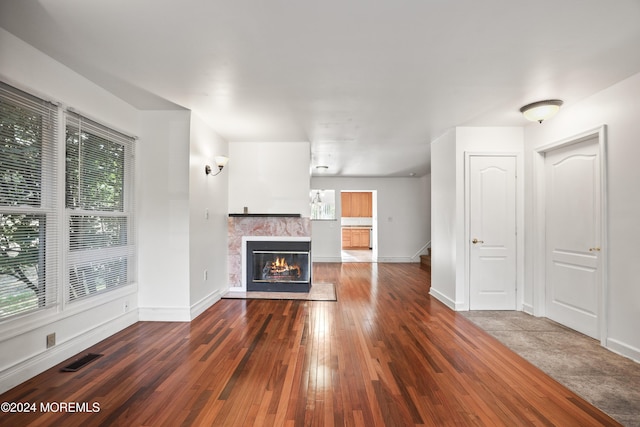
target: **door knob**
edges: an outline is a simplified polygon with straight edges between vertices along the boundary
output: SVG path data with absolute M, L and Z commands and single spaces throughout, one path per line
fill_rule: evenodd
M 479 240 L 476 238 L 475 237 L 472 241 L 473 244 L 481 243 L 485 243 L 483 242 L 485 241 Z

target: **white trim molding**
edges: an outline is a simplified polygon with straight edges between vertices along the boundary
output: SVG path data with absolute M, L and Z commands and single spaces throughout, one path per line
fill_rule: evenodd
M 608 306 L 608 271 L 609 267 L 608 244 L 608 226 L 607 145 L 607 126 L 603 124 L 597 127 L 563 139 L 535 148 L 533 162 L 533 190 L 534 198 L 533 227 L 533 316 L 546 317 L 545 303 L 546 299 L 546 241 L 545 237 L 546 229 L 545 214 L 546 210 L 545 175 L 545 157 L 546 153 L 596 137 L 598 141 L 600 162 L 601 214 L 600 230 L 602 255 L 600 272 L 601 286 L 598 320 L 599 320 L 599 338 L 602 346 L 608 347 L 607 330 Z
M 444 304 L 451 309 L 455 311 L 462 311 L 463 309 L 459 303 L 458 304 L 454 301 L 442 293 L 435 289 L 431 288 L 429 292 L 429 294 Z
M 201 314 L 220 300 L 223 294 L 223 292 L 219 290 L 216 290 L 200 300 L 191 306 L 191 320 L 193 320 Z
M 138 315 L 137 310 L 131 310 L 117 317 L 108 320 L 63 342 L 57 343 L 55 347 L 47 349 L 12 366 L 0 373 L 0 394 L 24 382 L 86 349 L 138 322 Z
M 525 267 L 525 246 L 524 231 L 525 227 L 524 208 L 525 202 L 524 156 L 522 152 L 496 151 L 484 152 L 464 151 L 464 173 L 465 177 L 464 184 L 464 278 L 465 300 L 462 310 L 469 310 L 471 306 L 471 295 L 470 256 L 471 246 L 470 225 L 471 221 L 470 214 L 470 188 L 471 184 L 470 169 L 470 161 L 472 157 L 511 157 L 515 159 L 516 169 L 515 219 L 516 233 L 516 255 L 515 260 L 516 275 L 515 279 L 516 291 L 516 311 L 524 311 Z

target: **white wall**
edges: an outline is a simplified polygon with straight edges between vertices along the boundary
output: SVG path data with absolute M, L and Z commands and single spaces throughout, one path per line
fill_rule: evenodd
M 85 300 L 59 306 L 51 311 L 0 322 L 0 393 L 64 360 L 137 321 L 137 288 L 133 285 Z M 131 135 L 139 135 L 137 110 L 0 28 L 0 79 L 21 89 L 73 108 L 79 112 Z M 46 335 L 56 332 L 56 346 L 46 350 Z M 125 300 L 129 303 L 129 312 L 123 310 Z
M 637 326 L 640 322 L 640 287 L 636 265 L 640 256 L 640 192 L 637 187 L 640 182 L 640 168 L 637 163 L 640 158 L 640 73 L 578 103 L 565 106 L 556 116 L 540 125 L 533 124 L 525 128 L 527 192 L 526 196 L 527 236 L 535 232 L 533 221 L 532 161 L 534 148 L 568 138 L 601 125 L 607 124 L 608 158 L 608 242 L 603 242 L 603 255 L 609 262 L 608 278 L 606 347 L 640 361 L 640 334 Z M 528 243 L 526 261 L 531 267 L 526 270 L 527 302 L 534 305 L 533 294 L 537 285 L 533 283 L 533 248 Z
M 340 220 L 341 204 L 340 191 L 352 191 L 356 190 L 377 191 L 377 211 L 374 207 L 378 229 L 378 262 L 418 262 L 421 248 L 431 239 L 430 226 L 430 176 L 418 178 L 356 178 L 312 177 L 311 184 L 314 189 L 336 189 L 336 209 L 337 221 L 313 221 L 312 234 L 313 256 L 315 262 L 326 261 L 340 262 L 341 258 L 341 237 Z M 305 200 L 309 205 L 308 192 Z
M 213 165 L 215 155 L 227 155 L 228 144 L 207 125 L 205 121 L 188 111 L 141 111 L 141 135 L 138 146 L 139 259 L 139 320 L 164 321 L 190 321 L 219 300 L 228 287 L 227 256 L 228 168 L 216 176 L 207 176 L 204 171 L 206 164 Z
M 523 130 L 519 127 L 458 127 L 432 142 L 431 146 L 432 178 L 433 197 L 432 202 L 432 227 L 434 231 L 432 263 L 432 276 L 431 293 L 452 308 L 458 310 L 469 310 L 468 278 L 466 268 L 466 247 L 465 162 L 465 156 L 472 154 L 514 154 L 517 158 L 517 170 L 523 172 L 524 162 Z M 523 257 L 524 241 L 521 234 L 518 240 L 518 261 L 519 265 L 517 282 L 520 296 L 524 288 Z M 524 184 L 519 181 L 517 193 L 518 214 L 517 223 L 520 229 L 524 229 Z M 518 305 L 522 306 L 521 296 Z M 440 245 L 444 246 L 441 251 Z
M 279 213 L 300 214 L 304 217 L 310 217 L 310 205 L 308 199 L 310 188 L 310 142 L 231 142 L 229 146 L 229 213 L 242 213 L 244 206 L 248 208 L 249 213 Z
M 455 130 L 451 130 L 431 143 L 431 232 L 432 236 L 431 281 L 431 294 L 451 308 L 455 308 L 456 294 L 456 218 L 456 134 Z
M 228 155 L 228 143 L 219 136 L 198 116 L 192 113 L 191 128 L 190 161 L 190 227 L 189 232 L 190 292 L 191 318 L 195 317 L 219 299 L 228 288 L 227 254 L 228 248 L 228 195 L 229 169 L 225 168 L 221 173 L 215 176 L 207 176 L 204 171 L 205 164 L 211 165 L 216 172 L 214 157 L 218 155 Z
M 136 200 L 138 235 L 138 283 L 70 304 L 61 304 L 55 309 L 1 322 L 0 327 L 0 393 L 55 365 L 139 320 L 189 321 L 216 301 L 227 285 L 226 260 L 228 177 L 222 174 L 214 178 L 204 176 L 204 162 L 216 154 L 226 153 L 227 143 L 188 111 L 147 111 L 141 112 L 0 28 L 0 78 L 7 83 L 33 94 L 69 107 L 99 122 L 139 138 L 136 144 Z M 56 346 L 46 350 L 46 335 L 56 332 Z M 203 279 L 203 270 L 208 270 L 208 280 Z M 210 212 L 208 221 L 203 217 L 206 210 Z
M 186 111 L 148 111 L 140 113 L 141 132 L 137 147 L 137 196 L 139 245 L 139 290 L 140 320 L 179 320 L 186 321 L 190 319 L 189 272 L 189 257 L 190 253 L 189 238 L 189 139 L 190 113 Z

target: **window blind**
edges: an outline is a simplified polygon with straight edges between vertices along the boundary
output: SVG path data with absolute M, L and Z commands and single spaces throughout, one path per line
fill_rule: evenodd
M 134 279 L 135 233 L 133 215 L 134 210 L 132 193 L 133 185 L 133 150 L 134 139 L 75 113 L 67 112 L 65 116 L 65 143 L 66 149 L 65 172 L 65 202 L 69 234 L 68 263 L 69 286 L 66 300 L 71 301 L 90 295 L 132 283 Z
M 0 82 L 0 319 L 52 306 L 57 303 L 59 222 L 57 212 L 55 192 L 59 181 L 56 165 L 56 141 L 58 117 L 58 106 Z

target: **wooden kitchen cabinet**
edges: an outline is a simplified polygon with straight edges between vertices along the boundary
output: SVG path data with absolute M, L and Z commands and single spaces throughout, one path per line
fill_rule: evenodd
M 372 217 L 372 192 L 341 192 L 342 216 L 344 217 Z
M 351 238 L 352 234 L 350 229 L 346 228 L 342 228 L 342 248 L 345 249 L 351 248 L 351 243 L 352 239 Z
M 341 216 L 344 217 L 351 217 L 352 209 L 352 195 L 353 193 L 342 192 L 341 195 Z
M 354 227 L 343 227 L 342 230 L 342 249 L 369 249 L 370 235 L 370 228 Z

